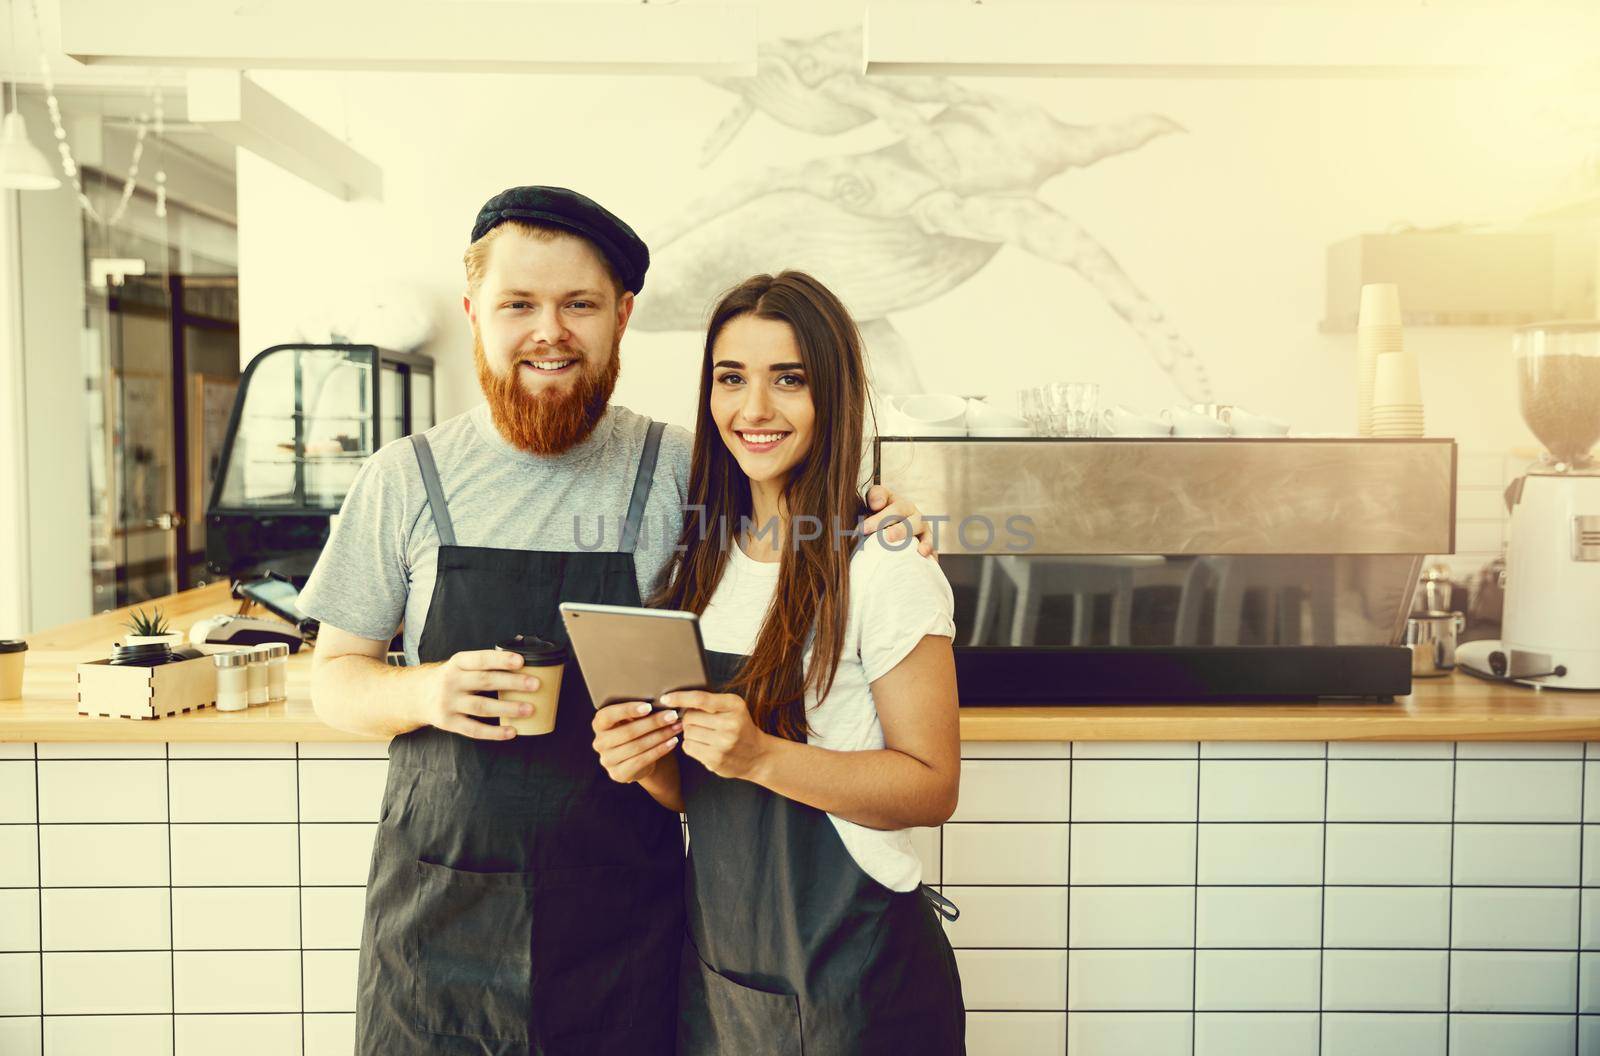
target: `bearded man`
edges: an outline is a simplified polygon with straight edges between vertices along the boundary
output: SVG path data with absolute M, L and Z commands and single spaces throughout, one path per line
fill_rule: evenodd
M 493 197 L 478 213 L 465 256 L 467 288 L 463 298 L 484 404 L 378 451 L 361 470 L 301 599 L 301 610 L 320 621 L 311 694 L 318 717 L 336 728 L 394 738 L 367 890 L 357 993 L 358 1054 L 667 1054 L 673 1050 L 683 929 L 683 846 L 679 820 L 636 785 L 609 781 L 592 747 L 592 705 L 576 664 L 565 664 L 553 730 L 520 736 L 509 722 L 528 718 L 531 705 L 497 698 L 499 692 L 536 693 L 541 678 L 524 670 L 523 652 L 493 647 L 519 635 L 567 645 L 557 606 L 564 601 L 635 605 L 652 589 L 680 534 L 693 437 L 609 403 L 620 369 L 620 345 L 649 263 L 648 249 L 628 225 L 587 197 L 562 187 L 517 187 Z M 925 534 L 915 510 L 875 488 L 868 501 L 881 511 L 863 528 Z M 386 666 L 385 649 L 401 627 L 407 666 Z

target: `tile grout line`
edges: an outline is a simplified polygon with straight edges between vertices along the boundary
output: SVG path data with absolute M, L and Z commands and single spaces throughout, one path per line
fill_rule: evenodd
M 42 825 L 42 797 L 38 747 L 36 742 L 33 746 L 33 764 L 35 791 L 35 817 L 34 822 L 36 857 L 36 876 L 38 909 L 39 959 L 39 1026 L 40 1054 L 44 1056 L 46 1039 L 45 1034 L 46 1022 L 44 1011 L 45 982 L 43 928 L 44 920 L 43 897 Z
M 1446 989 L 1444 1009 L 1445 1041 L 1444 1050 L 1445 1056 L 1449 1056 L 1453 1031 L 1451 1013 L 1453 981 L 1453 936 L 1455 882 L 1454 878 L 1455 848 L 1457 829 L 1457 801 L 1459 788 L 1458 769 L 1459 742 L 1452 742 L 1451 755 L 1451 798 L 1448 851 L 1447 894 L 1447 931 L 1445 951 Z
M 165 771 L 166 819 L 165 835 L 168 851 L 168 921 L 169 943 L 169 978 L 171 985 L 171 1034 L 173 1053 L 177 1053 L 176 1034 L 177 1013 L 176 988 L 175 896 L 174 889 L 173 844 L 171 828 L 172 809 L 171 800 L 171 742 L 163 744 L 163 758 Z
M 303 814 L 301 795 L 301 768 L 300 746 L 298 742 L 294 745 L 295 785 L 296 899 L 297 927 L 298 931 L 300 1008 L 299 1013 L 301 1056 L 306 1052 L 307 1024 L 305 1010 L 305 948 L 303 903 L 304 899 L 302 826 Z
M 1578 858 L 1576 935 L 1575 976 L 1574 1026 L 1573 1049 L 1575 1056 L 1581 1056 L 1582 1042 L 1583 910 L 1584 856 L 1586 810 L 1587 748 L 1585 743 L 1580 763 L 1580 779 L 1578 805 L 1578 816 L 1579 854 Z
M 1065 907 L 1067 933 L 1064 970 L 1063 1017 L 1063 1056 L 1070 1056 L 1071 1005 L 1070 990 L 1073 949 L 1072 932 L 1072 874 L 1074 866 L 1073 839 L 1073 817 L 1076 807 L 1076 794 L 1075 783 L 1077 768 L 1073 742 L 1068 742 L 1068 809 L 1066 826 L 1067 834 L 1066 846 L 1068 859 L 1066 872 Z
M 1200 853 L 1201 787 L 1203 762 L 1198 741 L 1196 747 L 1196 771 L 1194 807 L 1195 812 L 1192 886 L 1191 947 L 1191 966 L 1190 1055 L 1194 1056 L 1197 1052 L 1198 1014 L 1198 939 L 1199 859 Z
M 1328 862 L 1329 798 L 1331 776 L 1331 742 L 1323 742 L 1323 759 L 1324 779 L 1321 833 L 1321 855 L 1318 890 L 1319 896 L 1319 911 L 1318 962 L 1319 970 L 1318 989 L 1316 1054 L 1322 1056 L 1325 1028 L 1325 993 L 1327 944 L 1326 939 L 1326 898 Z

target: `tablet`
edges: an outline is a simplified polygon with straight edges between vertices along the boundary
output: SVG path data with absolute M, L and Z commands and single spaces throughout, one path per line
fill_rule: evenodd
M 663 694 L 680 689 L 706 689 L 709 685 L 697 617 L 694 613 L 674 610 L 564 602 L 559 607 L 572 648 L 596 708 L 629 700 L 656 702 Z

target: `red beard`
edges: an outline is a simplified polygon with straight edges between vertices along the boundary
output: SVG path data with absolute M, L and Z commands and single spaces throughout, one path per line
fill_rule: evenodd
M 474 357 L 479 384 L 487 399 L 493 422 L 502 436 L 516 447 L 537 455 L 553 455 L 562 453 L 590 436 L 605 412 L 620 372 L 619 341 L 613 348 L 607 365 L 597 371 L 589 367 L 586 356 L 580 363 L 581 373 L 572 387 L 565 391 L 544 393 L 536 396 L 526 391 L 520 383 L 518 360 L 513 360 L 510 374 L 503 376 L 495 374 L 488 364 L 480 338 L 475 334 Z

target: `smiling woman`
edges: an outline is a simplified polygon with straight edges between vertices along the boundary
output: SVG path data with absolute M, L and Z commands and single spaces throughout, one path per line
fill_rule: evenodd
M 841 301 L 808 274 L 788 271 L 752 277 L 726 295 L 713 312 L 705 349 L 688 506 L 705 510 L 707 521 L 686 524 L 658 604 L 698 613 L 714 692 L 676 691 L 661 698 L 664 714 L 643 717 L 626 701 L 596 712 L 594 746 L 613 781 L 638 782 L 663 805 L 684 811 L 689 828 L 688 939 L 681 968 L 678 1052 L 689 1056 L 804 1051 L 819 1056 L 856 1056 L 908 1049 L 935 1056 L 963 1051 L 964 1009 L 956 962 L 936 915 L 950 904 L 926 886 L 910 832 L 945 821 L 955 808 L 960 773 L 951 591 L 937 565 L 908 546 L 857 531 L 864 508 L 858 485 L 867 392 L 860 336 Z

